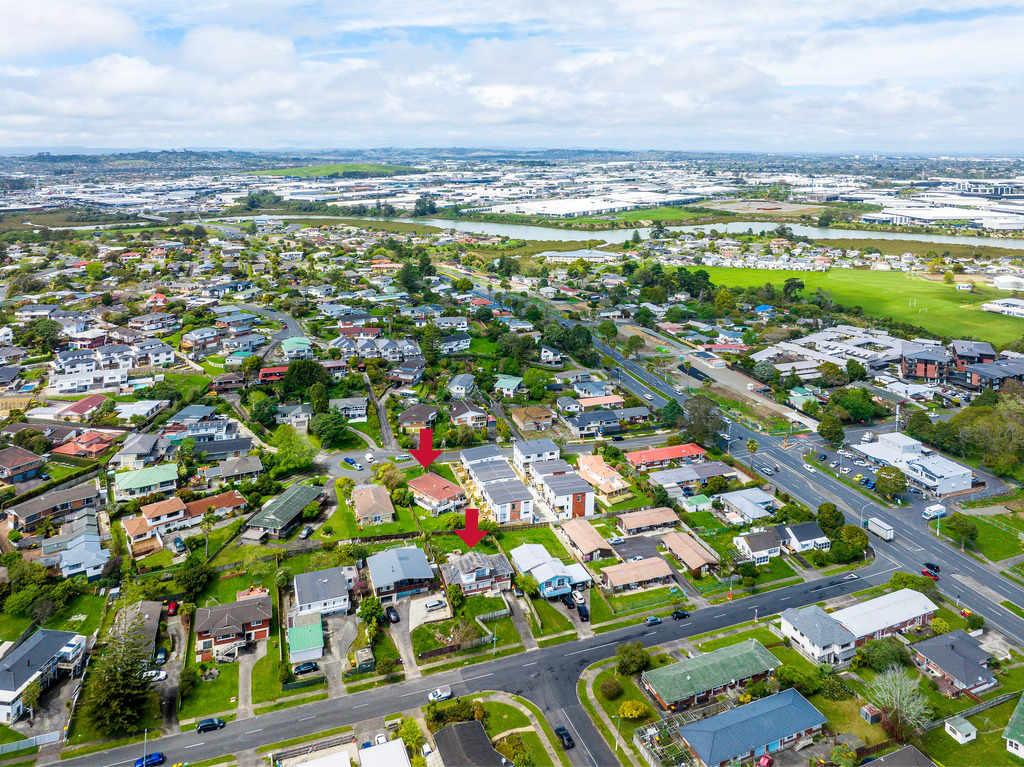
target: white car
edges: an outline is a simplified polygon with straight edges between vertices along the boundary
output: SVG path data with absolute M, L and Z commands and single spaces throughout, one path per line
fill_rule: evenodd
M 624 543 L 625 539 L 621 537 L 614 537 L 607 540 L 610 545 L 619 545 Z
M 849 467 L 845 467 L 840 470 L 843 475 L 847 475 L 851 473 L 851 469 Z
M 573 590 L 571 594 L 573 601 L 578 605 L 585 604 L 585 600 L 583 595 L 577 590 Z
M 395 456 L 394 461 L 398 462 L 410 460 L 410 455 L 406 454 L 402 454 Z
M 628 559 L 629 562 L 636 562 L 641 561 L 645 558 L 641 555 L 637 555 Z
M 432 702 L 437 702 L 447 700 L 452 697 L 452 691 L 450 686 L 443 686 L 431 691 L 428 696 L 428 700 Z
M 650 393 L 646 393 L 643 395 L 645 399 L 650 401 L 654 399 L 653 397 Z
M 354 463 L 356 464 L 352 464 L 352 468 L 357 471 L 363 471 L 364 467 L 359 463 Z
M 143 673 L 143 680 L 150 681 L 159 682 L 167 679 L 167 673 L 162 670 L 151 670 Z
M 941 414 L 934 412 L 932 412 L 928 414 L 929 419 L 930 418 L 939 418 Z
M 815 473 L 816 471 L 814 467 L 812 465 L 808 464 L 804 464 L 804 469 L 809 473 Z
M 868 466 L 867 462 L 862 460 L 857 460 L 856 462 L 855 460 L 855 465 L 859 467 L 864 467 Z
M 829 467 L 834 469 L 838 467 L 839 466 L 839 462 L 837 461 L 834 461 L 830 462 Z
M 382 733 L 377 734 L 374 741 L 375 745 L 382 745 L 388 743 L 388 738 L 386 734 Z

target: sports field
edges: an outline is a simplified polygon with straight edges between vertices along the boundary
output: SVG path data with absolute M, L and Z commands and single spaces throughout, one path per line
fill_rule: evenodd
M 286 176 L 290 177 L 313 178 L 331 176 L 355 175 L 362 176 L 390 176 L 422 172 L 414 167 L 380 164 L 346 163 L 296 167 L 255 171 L 254 175 Z
M 703 267 L 716 285 L 747 287 L 763 285 L 769 281 L 779 290 L 788 277 L 802 278 L 806 287 L 803 295 L 810 296 L 819 287 L 831 291 L 834 300 L 842 305 L 863 307 L 864 313 L 879 317 L 891 317 L 926 328 L 937 334 L 955 337 L 971 336 L 997 344 L 1009 342 L 1020 338 L 1024 332 L 1024 319 L 981 311 L 982 302 L 1010 295 L 987 287 L 978 287 L 974 293 L 959 291 L 952 285 L 909 276 L 905 273 L 835 269 L 828 272 L 772 271 L 718 267 Z

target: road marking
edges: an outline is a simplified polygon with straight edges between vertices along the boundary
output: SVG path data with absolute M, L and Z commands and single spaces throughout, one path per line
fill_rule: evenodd
M 420 690 L 422 691 L 418 691 L 407 693 L 400 695 L 400 697 L 407 697 L 413 695 L 417 695 L 422 694 L 428 692 L 427 690 Z
M 305 721 L 310 720 L 316 718 L 316 715 L 312 715 L 307 717 L 301 718 L 297 721 Z
M 577 651 L 571 653 L 567 653 L 566 657 L 581 653 L 588 652 L 617 644 L 613 642 L 609 642 L 595 647 Z
M 467 682 L 488 677 L 493 675 L 493 673 L 490 673 L 482 675 L 461 680 L 464 682 Z
M 788 596 L 786 596 L 781 598 L 780 597 L 780 601 L 786 601 L 790 599 L 792 597 Z
M 532 663 L 523 664 L 523 668 L 528 667 L 534 665 L 538 665 L 536 664 L 540 662 L 530 662 Z
M 126 764 L 130 763 L 134 763 L 134 760 L 130 759 L 119 762 L 113 763 L 103 766 L 105 767 L 116 767 L 116 765 Z
M 581 743 L 586 750 L 588 755 L 594 764 L 597 765 L 598 763 L 584 740 L 580 735 L 579 732 L 572 721 L 570 717 L 566 717 L 566 721 L 576 735 L 577 741 Z M 564 707 L 562 710 L 563 716 L 565 713 Z
M 188 749 L 201 746 L 205 744 L 205 742 L 199 742 L 201 743 L 190 744 L 192 745 L 185 746 L 185 749 Z
M 368 703 L 366 704 L 362 704 L 352 707 L 355 709 L 362 708 L 360 707 L 365 707 L 371 705 Z
M 258 728 L 242 733 L 246 735 L 255 733 L 259 732 L 263 730 L 263 728 Z
M 725 617 L 727 614 L 728 613 L 724 613 L 714 616 L 714 618 L 716 618 Z
M 643 636 L 650 636 L 656 633 L 657 632 L 652 631 L 644 634 Z

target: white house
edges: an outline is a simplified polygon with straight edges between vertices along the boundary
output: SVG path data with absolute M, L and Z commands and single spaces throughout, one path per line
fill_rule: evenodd
M 780 539 L 783 546 L 792 552 L 801 552 L 814 550 L 829 551 L 831 546 L 831 541 L 821 530 L 817 522 L 806 522 L 808 523 L 775 526 L 774 530 Z
M 348 576 L 352 568 L 334 567 L 328 569 L 298 574 L 294 577 L 295 603 L 295 611 L 298 615 L 316 613 L 325 616 L 347 613 L 350 607 L 350 591 L 353 580 Z
M 756 532 L 750 532 L 733 538 L 733 543 L 739 551 L 757 565 L 763 565 L 768 563 L 770 559 L 781 555 L 781 542 L 775 530 L 764 530 Z

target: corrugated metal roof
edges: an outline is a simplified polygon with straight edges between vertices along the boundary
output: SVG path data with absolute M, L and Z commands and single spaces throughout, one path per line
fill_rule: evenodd
M 745 679 L 776 669 L 782 663 L 757 640 L 752 639 L 656 669 L 649 669 L 643 673 L 643 678 L 664 702 L 670 704 L 712 690 L 737 680 Z

